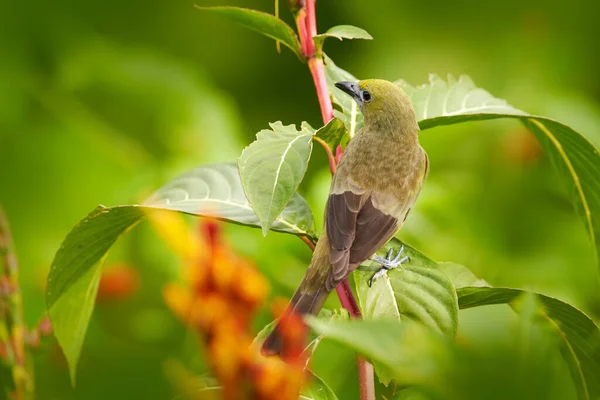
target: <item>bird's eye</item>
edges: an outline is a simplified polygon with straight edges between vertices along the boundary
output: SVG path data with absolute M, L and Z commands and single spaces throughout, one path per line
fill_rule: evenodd
M 371 93 L 366 90 L 365 89 L 362 93 L 362 95 L 363 101 L 368 102 L 372 99 Z

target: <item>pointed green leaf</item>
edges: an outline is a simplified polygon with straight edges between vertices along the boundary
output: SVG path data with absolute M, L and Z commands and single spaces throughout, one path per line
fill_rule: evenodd
M 412 99 L 421 129 L 470 121 L 504 118 L 517 118 L 534 133 L 557 169 L 562 182 L 567 188 L 592 240 L 597 258 L 600 251 L 600 196 L 596 195 L 600 192 L 600 152 L 584 136 L 562 123 L 547 118 L 530 115 L 509 105 L 505 100 L 496 98 L 486 91 L 477 87 L 469 77 L 463 75 L 457 80 L 451 76 L 445 81 L 435 75 L 431 75 L 429 84 L 413 87 L 403 81 L 396 82 Z
M 120 206 L 109 208 L 101 206 L 95 209 L 68 234 L 54 258 L 48 278 L 46 296 L 49 313 L 57 339 L 68 361 L 71 376 L 74 383 L 77 364 L 94 304 L 103 257 L 118 237 L 142 219 L 147 213 L 157 209 L 177 211 L 200 216 L 209 216 L 240 224 L 259 227 L 259 220 L 245 198 L 235 164 L 215 164 L 197 168 L 169 183 L 155 193 L 144 205 Z M 290 201 L 272 225 L 272 229 L 282 232 L 311 237 L 315 236 L 313 217 L 307 204 L 301 196 L 295 193 Z
M 239 171 L 243 188 L 249 202 L 259 219 L 265 236 L 275 220 L 295 193 L 305 174 L 312 149 L 312 139 L 313 133 L 307 130 L 307 126 L 303 125 L 302 131 L 297 131 L 294 125 L 285 126 L 280 122 L 270 123 L 271 129 L 266 129 L 259 132 L 255 141 L 244 149 L 238 161 Z
M 241 25 L 253 30 L 282 43 L 295 53 L 300 59 L 304 58 L 301 53 L 299 41 L 295 32 L 290 26 L 276 16 L 255 10 L 237 7 L 226 6 L 206 7 L 202 7 L 196 6 L 197 9 L 211 12 L 222 16 L 240 24 Z
M 142 210 L 129 207 L 110 209 L 100 206 L 77 224 L 66 238 L 55 256 L 47 281 L 47 304 L 55 335 L 62 348 L 69 365 L 71 380 L 74 386 L 77 365 L 94 304 L 99 281 L 101 260 L 112 245 L 122 233 L 141 219 L 144 215 Z
M 327 37 L 331 37 L 339 39 L 340 41 L 344 39 L 362 39 L 369 40 L 374 39 L 368 32 L 361 28 L 356 27 L 351 25 L 339 25 L 331 28 L 324 33 L 317 35 L 313 38 L 317 52 L 321 52 L 323 45 L 324 41 Z
M 564 341 L 563 344 L 562 353 L 570 369 L 573 380 L 576 387 L 579 399 L 586 400 L 600 398 L 600 329 L 590 318 L 581 311 L 574 307 L 557 299 L 539 294 L 536 294 L 538 300 L 543 305 L 546 318 L 551 322 Z M 460 308 L 463 309 L 486 305 L 499 304 L 510 304 L 514 308 L 514 300 L 527 291 L 518 289 L 481 287 L 464 287 L 457 290 Z
M 410 257 L 410 261 L 390 271 L 385 275 L 374 281 L 372 287 L 368 286 L 367 282 L 381 266 L 371 261 L 366 261 L 361 268 L 354 273 L 357 294 L 361 311 L 365 319 L 388 318 L 401 320 L 406 319 L 417 321 L 436 331 L 444 334 L 451 338 L 455 337 L 458 326 L 458 305 L 455 289 L 450 279 L 443 268 L 410 246 L 404 245 L 404 254 Z M 387 385 L 393 377 L 392 373 L 375 362 L 375 368 L 380 381 Z M 393 249 L 394 255 L 402 245 L 398 239 L 394 238 L 377 252 L 384 257 L 389 249 Z
M 362 39 L 369 40 L 374 39 L 368 32 L 361 28 L 355 26 L 349 25 L 339 25 L 331 28 L 324 33 L 315 36 L 315 38 L 319 38 L 332 37 L 336 38 L 340 40 L 345 39 Z

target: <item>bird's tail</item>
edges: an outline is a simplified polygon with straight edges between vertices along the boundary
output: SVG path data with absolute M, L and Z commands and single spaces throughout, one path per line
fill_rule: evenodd
M 324 279 L 320 279 L 316 280 L 314 274 L 311 274 L 310 268 L 291 300 L 286 313 L 294 313 L 298 315 L 317 315 L 321 309 L 330 292 L 326 288 Z M 283 348 L 283 338 L 281 334 L 280 322 L 276 326 L 272 332 L 265 340 L 262 346 L 262 354 L 267 355 L 276 355 L 280 354 Z

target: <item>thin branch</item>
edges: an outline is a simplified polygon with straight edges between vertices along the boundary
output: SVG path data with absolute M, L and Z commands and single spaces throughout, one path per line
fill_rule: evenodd
M 307 237 L 305 236 L 299 236 L 300 239 L 307 244 L 307 245 L 314 253 L 315 247 L 314 243 Z
M 0 303 L 1 315 L 0 338 L 2 347 L 6 349 L 7 356 L 5 361 L 11 369 L 15 390 L 10 398 L 21 400 L 33 398 L 33 382 L 27 369 L 25 357 L 25 336 L 26 330 L 24 324 L 22 299 L 20 291 L 18 264 L 14 250 L 12 238 L 7 219 L 0 206 L 0 258 L 3 267 L 0 274 Z
M 326 143 L 321 139 L 315 136 L 314 135 L 313 139 L 320 143 L 325 149 L 328 156 L 330 170 L 332 175 L 335 173 L 336 167 L 336 163 L 337 165 L 336 159 L 331 150 L 331 149 L 327 143 Z

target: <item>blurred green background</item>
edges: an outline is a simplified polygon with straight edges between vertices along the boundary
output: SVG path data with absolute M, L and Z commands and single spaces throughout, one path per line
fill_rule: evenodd
M 44 312 L 44 281 L 54 254 L 71 228 L 98 204 L 113 205 L 137 202 L 178 174 L 203 163 L 235 160 L 254 135 L 273 121 L 320 126 L 320 113 L 309 71 L 287 48 L 279 56 L 272 41 L 219 18 L 194 9 L 192 1 L 8 1 L 0 2 L 0 201 L 10 218 L 21 266 L 27 323 L 33 326 Z M 375 41 L 327 42 L 325 50 L 338 64 L 360 78 L 404 79 L 413 84 L 426 83 L 429 74 L 469 74 L 477 84 L 521 109 L 568 123 L 600 147 L 600 50 L 598 46 L 600 3 L 586 0 L 566 2 L 537 0 L 488 3 L 476 1 L 322 0 L 317 3 L 317 24 L 321 31 L 338 24 L 356 24 L 374 35 Z M 436 260 L 462 263 L 493 285 L 527 288 L 569 301 L 595 317 L 600 316 L 600 287 L 589 239 L 551 165 L 529 133 L 517 123 L 492 121 L 440 128 L 425 132 L 420 139 L 431 159 L 430 177 L 400 237 Z M 139 276 L 139 290 L 123 299 L 99 301 L 82 354 L 77 388 L 70 388 L 66 366 L 54 341 L 46 340 L 35 356 L 39 399 L 173 399 L 183 395 L 173 371 L 181 367 L 198 374 L 203 371 L 200 348 L 163 305 L 161 287 L 178 275 L 179 264 L 146 223 L 141 225 L 116 246 L 107 263 L 124 263 Z M 519 321 L 503 307 L 462 312 L 459 339 L 477 351 L 465 358 L 483 360 L 487 368 L 474 370 L 478 384 L 504 398 L 574 398 L 565 366 L 545 340 L 532 341 L 538 358 L 524 364 L 521 377 L 513 377 L 519 346 L 513 337 Z M 272 282 L 272 295 L 291 296 L 311 255 L 295 237 L 271 233 L 264 239 L 259 230 L 230 226 L 226 232 L 235 249 L 253 259 Z M 314 367 L 342 399 L 358 398 L 354 355 L 326 342 L 314 359 Z M 325 153 L 317 147 L 300 191 L 312 206 L 319 225 L 330 178 Z M 253 0 L 198 2 L 202 5 L 231 4 L 273 12 L 273 2 Z M 257 330 L 270 319 L 265 311 L 256 322 Z M 281 3 L 282 17 L 292 23 L 285 1 Z M 525 395 L 518 385 L 526 385 L 533 391 Z

